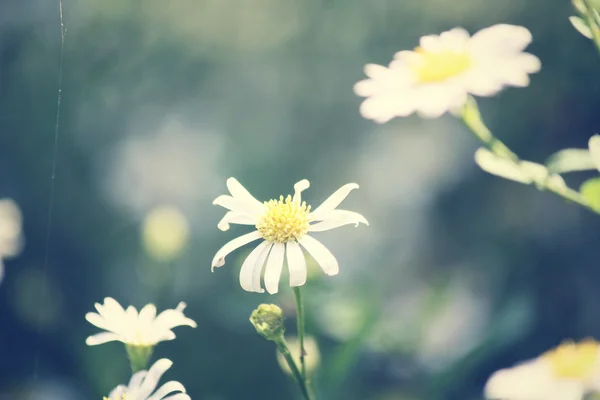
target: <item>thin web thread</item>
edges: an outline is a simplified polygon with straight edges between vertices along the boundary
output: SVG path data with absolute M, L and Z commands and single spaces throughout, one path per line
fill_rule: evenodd
M 64 50 L 65 32 L 66 32 L 63 20 L 63 7 L 62 0 L 59 0 L 59 12 L 61 40 L 59 66 L 58 86 L 57 99 L 57 108 L 55 121 L 54 138 L 51 173 L 51 184 L 48 205 L 48 213 L 46 234 L 44 256 L 44 260 L 42 268 L 42 275 L 45 280 L 47 272 L 49 255 L 49 248 L 52 224 L 56 173 L 57 158 L 59 138 L 60 112 L 62 96 L 63 66 Z M 35 347 L 35 353 L 33 373 L 33 380 L 37 382 L 38 376 L 41 352 L 41 330 L 38 329 Z M 43 285 L 41 295 L 41 302 L 45 303 L 47 295 L 47 285 Z M 38 321 L 41 322 L 42 316 L 40 315 Z

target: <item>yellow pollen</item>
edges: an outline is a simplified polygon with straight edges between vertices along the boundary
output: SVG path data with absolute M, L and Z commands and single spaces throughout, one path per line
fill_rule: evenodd
M 542 357 L 548 360 L 555 375 L 560 378 L 573 379 L 587 379 L 594 371 L 597 365 L 600 348 L 600 344 L 592 339 L 587 339 L 579 343 L 566 342 L 554 349 L 543 354 Z
M 471 65 L 471 57 L 465 52 L 455 52 L 446 50 L 437 52 L 428 52 L 417 46 L 414 51 L 421 57 L 412 62 L 411 68 L 416 76 L 419 83 L 433 83 L 443 81 L 459 74 L 467 70 Z
M 266 241 L 278 243 L 285 243 L 297 240 L 308 232 L 310 207 L 304 202 L 301 204 L 294 202 L 290 194 L 285 199 L 281 195 L 279 200 L 271 200 L 264 203 L 266 211 L 259 221 L 256 227 L 262 236 Z

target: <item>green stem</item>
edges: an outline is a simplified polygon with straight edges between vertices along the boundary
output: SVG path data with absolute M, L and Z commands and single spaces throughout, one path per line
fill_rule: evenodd
M 521 162 L 518 156 L 502 142 L 496 138 L 482 120 L 476 101 L 470 96 L 461 111 L 460 116 L 465 124 L 478 140 L 482 142 L 488 150 L 500 157 L 511 160 L 517 164 Z M 589 204 L 579 192 L 567 187 L 562 186 L 552 185 L 550 178 L 543 181 L 536 181 L 535 184 L 539 190 L 545 190 L 553 193 L 565 199 L 575 203 L 597 214 L 600 214 L 600 210 L 596 209 Z
M 148 362 L 153 352 L 153 346 L 142 346 L 130 345 L 126 344 L 125 346 L 130 363 L 131 368 L 133 374 L 142 370 L 147 370 Z
M 305 327 L 305 321 L 304 306 L 300 287 L 294 287 L 293 289 L 295 296 L 297 311 L 297 329 L 300 346 L 300 353 L 299 357 L 301 366 L 301 371 L 303 379 L 306 380 L 306 375 L 305 356 L 306 354 L 304 345 Z
M 299 386 L 301 392 L 305 400 L 313 400 L 308 389 L 307 383 L 297 366 L 282 335 L 275 341 L 277 348 L 284 357 L 293 375 Z

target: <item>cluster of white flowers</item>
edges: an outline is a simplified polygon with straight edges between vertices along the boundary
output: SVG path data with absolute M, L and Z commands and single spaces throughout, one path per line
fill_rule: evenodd
M 135 307 L 130 306 L 125 310 L 114 298 L 106 297 L 103 304 L 96 303 L 95 307 L 98 313 L 86 313 L 86 319 L 95 326 L 106 331 L 88 337 L 85 343 L 91 346 L 102 344 L 112 341 L 120 341 L 126 345 L 130 358 L 141 354 L 142 360 L 132 360 L 132 365 L 136 361 L 146 364 L 154 346 L 160 342 L 176 339 L 172 329 L 178 326 L 188 326 L 196 328 L 197 324 L 192 320 L 184 315 L 185 303 L 180 303 L 176 309 L 165 310 L 157 316 L 157 310 L 153 304 L 149 304 L 142 308 L 139 314 Z M 173 363 L 169 360 L 164 358 L 155 362 L 150 369 L 137 371 L 132 377 L 128 385 L 118 385 L 105 400 L 190 400 L 183 385 L 175 381 L 167 382 L 154 392 L 162 375 Z M 180 393 L 167 396 L 175 391 Z

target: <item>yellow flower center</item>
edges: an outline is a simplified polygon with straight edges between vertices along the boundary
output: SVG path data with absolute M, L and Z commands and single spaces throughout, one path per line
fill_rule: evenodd
M 542 357 L 549 361 L 552 369 L 555 375 L 560 378 L 573 379 L 587 379 L 597 366 L 600 348 L 600 344 L 592 339 L 587 339 L 579 343 L 566 342 L 554 349 L 545 353 Z
M 459 74 L 465 71 L 470 67 L 472 62 L 470 56 L 465 52 L 455 52 L 449 51 L 429 52 L 417 47 L 414 51 L 420 56 L 411 67 L 419 83 L 433 83 L 443 81 Z
M 310 207 L 304 202 L 301 204 L 294 202 L 290 194 L 285 199 L 281 195 L 279 200 L 271 200 L 264 203 L 266 211 L 259 221 L 256 227 L 264 239 L 270 242 L 281 243 L 285 243 L 297 240 L 308 232 Z

